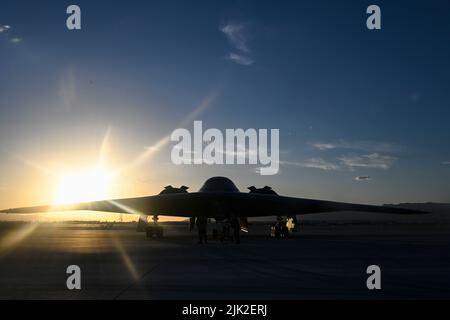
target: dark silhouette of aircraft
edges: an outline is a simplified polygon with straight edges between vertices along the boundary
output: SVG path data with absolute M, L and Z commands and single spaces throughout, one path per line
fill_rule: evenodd
M 186 185 L 179 188 L 168 186 L 159 194 L 151 196 L 79 203 L 67 205 L 26 207 L 1 210 L 0 213 L 35 213 L 52 211 L 83 210 L 131 214 L 137 214 L 145 217 L 145 221 L 138 227 L 147 231 L 147 236 L 155 235 L 159 237 L 163 235 L 162 227 L 158 225 L 158 215 L 169 216 L 187 217 L 191 218 L 200 217 L 213 218 L 217 221 L 230 220 L 238 217 L 243 223 L 249 217 L 275 216 L 292 218 L 296 223 L 296 215 L 343 211 L 355 211 L 396 214 L 422 214 L 426 212 L 395 207 L 368 205 L 309 199 L 281 196 L 267 186 L 259 189 L 253 186 L 248 188 L 251 192 L 245 193 L 240 191 L 231 180 L 225 177 L 212 177 L 205 182 L 198 192 L 188 193 Z M 154 224 L 147 224 L 146 216 L 153 216 Z

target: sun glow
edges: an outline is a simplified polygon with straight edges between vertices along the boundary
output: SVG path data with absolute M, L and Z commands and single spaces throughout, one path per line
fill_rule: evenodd
M 54 203 L 56 205 L 92 201 L 108 199 L 110 196 L 111 175 L 103 169 L 99 168 L 62 175 L 60 179 L 58 188 L 55 196 Z

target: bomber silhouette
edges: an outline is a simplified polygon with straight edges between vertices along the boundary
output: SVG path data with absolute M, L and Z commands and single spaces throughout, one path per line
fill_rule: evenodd
M 245 224 L 248 217 L 274 216 L 281 217 L 286 217 L 296 222 L 296 216 L 299 215 L 328 212 L 347 211 L 355 211 L 396 214 L 422 214 L 426 212 L 395 207 L 358 204 L 280 196 L 268 186 L 259 189 L 253 186 L 248 188 L 251 192 L 245 193 L 240 191 L 232 181 L 225 177 L 212 177 L 205 182 L 198 192 L 187 193 L 188 187 L 184 186 L 177 188 L 168 185 L 160 194 L 151 196 L 77 203 L 73 204 L 56 206 L 42 206 L 26 207 L 1 210 L 2 213 L 33 213 L 54 211 L 83 210 L 131 214 L 137 214 L 145 218 L 140 220 L 141 225 L 138 224 L 138 230 L 146 231 L 149 237 L 155 235 L 162 238 L 163 232 L 162 227 L 157 224 L 159 215 L 185 217 L 191 218 L 191 224 L 196 217 L 202 219 L 213 218 L 217 221 L 239 219 L 241 224 Z M 154 224 L 146 223 L 146 216 L 153 216 Z

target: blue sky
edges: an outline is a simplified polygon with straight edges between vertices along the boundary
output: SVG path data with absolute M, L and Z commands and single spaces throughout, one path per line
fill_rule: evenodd
M 412 201 L 449 201 L 450 177 L 450 80 L 450 4 L 446 1 L 223 1 L 2 1 L 0 16 L 0 85 L 0 177 L 0 207 L 46 202 L 52 183 L 36 168 L 63 165 L 74 167 L 94 161 L 105 133 L 110 130 L 111 165 L 123 166 L 173 131 L 201 102 L 209 101 L 207 108 L 195 118 L 209 128 L 280 128 L 281 170 L 277 176 L 260 176 L 252 166 L 175 166 L 170 163 L 170 145 L 165 146 L 157 155 L 140 163 L 115 183 L 121 186 L 112 193 L 116 197 L 153 194 L 166 184 L 187 184 L 195 191 L 208 176 L 224 175 L 233 179 L 242 190 L 251 185 L 271 185 L 282 194 L 356 202 L 377 203 Z M 80 5 L 82 13 L 82 30 L 70 31 L 65 27 L 66 7 L 71 4 Z M 382 8 L 382 30 L 370 31 L 365 27 L 367 6 L 374 3 Z M 20 196 L 26 187 L 28 197 Z

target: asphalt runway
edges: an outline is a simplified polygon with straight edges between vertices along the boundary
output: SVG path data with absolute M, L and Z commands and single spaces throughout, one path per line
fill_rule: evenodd
M 132 228 L 103 229 L 89 225 L 71 225 L 51 224 L 35 225 L 25 224 L 0 230 L 0 299 L 354 299 L 433 299 L 450 299 L 450 233 L 447 226 L 376 226 L 350 225 L 307 226 L 295 237 L 288 239 L 271 239 L 266 236 L 266 228 L 260 225 L 255 235 L 244 235 L 240 245 L 227 242 L 210 241 L 208 245 L 198 245 L 195 233 L 189 234 L 186 224 L 179 223 L 166 227 L 166 237 L 162 239 L 146 239 L 144 234 L 135 232 Z M 366 267 L 373 264 L 379 265 L 382 272 L 382 290 L 368 290 L 366 286 Z M 82 290 L 67 290 L 66 285 L 66 268 L 70 265 L 78 265 L 81 269 Z

